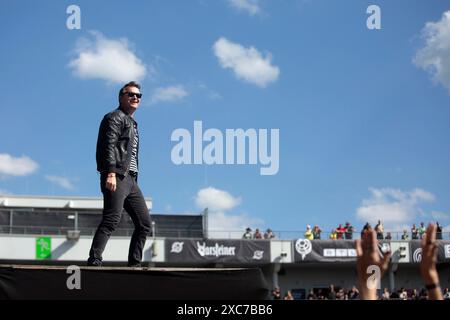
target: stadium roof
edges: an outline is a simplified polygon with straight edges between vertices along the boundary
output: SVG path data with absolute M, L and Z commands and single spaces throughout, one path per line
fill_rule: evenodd
M 99 197 L 72 197 L 42 196 L 4 195 L 0 195 L 0 208 L 40 208 L 63 209 L 103 209 L 103 198 Z M 152 199 L 149 197 L 144 198 L 150 211 L 152 208 Z

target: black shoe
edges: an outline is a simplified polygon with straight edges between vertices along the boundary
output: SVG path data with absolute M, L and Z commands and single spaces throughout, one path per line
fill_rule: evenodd
M 87 266 L 92 266 L 101 267 L 102 265 L 102 261 L 97 259 L 91 258 L 89 258 L 87 262 Z
M 141 266 L 142 268 L 141 263 L 136 263 L 130 264 L 129 262 L 128 267 L 137 268 L 141 268 Z

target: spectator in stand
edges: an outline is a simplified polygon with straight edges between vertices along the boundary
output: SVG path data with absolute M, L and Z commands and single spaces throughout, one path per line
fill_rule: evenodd
M 344 229 L 345 227 L 345 239 L 348 240 L 352 240 L 353 236 L 354 229 L 352 225 L 351 226 L 350 222 L 346 222 Z
M 419 232 L 420 239 L 422 239 L 424 234 L 425 234 L 426 230 L 425 226 L 423 222 L 421 222 L 418 232 Z
M 412 240 L 416 240 L 419 239 L 418 234 L 418 230 L 415 224 L 414 223 L 411 229 L 411 232 Z
M 353 286 L 351 290 L 349 291 L 348 295 L 348 299 L 350 300 L 354 300 L 359 298 L 359 292 L 357 288 L 355 287 L 357 286 Z
M 304 235 L 305 239 L 312 240 L 313 240 L 313 235 L 310 225 L 307 225 L 306 231 L 305 231 Z
M 411 293 L 410 298 L 412 300 L 417 300 L 418 298 L 418 296 L 417 289 L 413 289 Z
M 271 239 L 275 238 L 275 236 L 270 228 L 269 229 L 268 228 L 264 234 L 264 239 Z
M 316 295 L 315 295 L 313 290 L 311 289 L 308 294 L 307 296 L 307 300 L 314 300 L 318 299 Z
M 262 239 L 263 237 L 263 236 L 259 229 L 257 227 L 253 236 L 254 239 Z
M 403 233 L 401 237 L 402 240 L 409 240 L 409 236 L 406 229 L 402 231 L 404 232 Z
M 335 229 L 332 229 L 331 233 L 330 234 L 329 239 L 334 240 L 338 239 L 337 238 L 337 234 Z
M 244 233 L 242 238 L 245 239 L 252 239 L 252 235 L 251 230 L 252 232 L 251 228 L 247 228 L 245 233 Z
M 341 225 L 343 224 L 339 224 L 338 228 L 336 230 L 337 235 L 337 239 L 344 239 L 345 228 Z
M 372 228 L 370 224 L 369 223 L 368 221 L 364 226 L 361 232 L 361 239 L 365 233 L 368 232 L 372 231 Z
M 371 231 L 363 234 L 361 239 L 356 240 L 358 282 L 362 299 L 373 300 L 377 299 L 375 278 L 372 286 L 369 287 L 369 277 L 372 275 L 367 273 L 368 266 L 375 265 L 379 267 L 381 272 L 381 278 L 388 268 L 391 254 L 387 251 L 382 258 L 378 249 L 378 244 L 375 232 Z M 419 267 L 422 278 L 428 291 L 428 297 L 432 300 L 442 300 L 443 296 L 440 288 L 439 277 L 436 267 L 438 246 L 436 244 L 436 225 L 430 224 L 423 235 L 421 244 L 422 250 L 422 259 Z
M 275 287 L 273 291 L 272 292 L 272 300 L 281 300 L 281 296 L 280 289 L 279 287 Z
M 289 290 L 288 290 L 285 295 L 283 299 L 286 300 L 294 300 L 294 298 L 291 291 Z
M 346 300 L 346 294 L 343 289 L 344 288 L 337 288 L 336 296 L 336 300 Z
M 436 222 L 436 228 L 437 226 L 436 233 L 436 239 L 438 240 L 442 240 L 442 226 L 438 223 L 440 222 Z
M 321 290 L 323 289 L 319 289 L 317 292 L 317 299 L 320 300 L 325 300 L 325 296 L 324 293 L 325 295 L 324 291 Z
M 407 300 L 407 292 L 405 288 L 403 287 L 402 287 L 399 292 L 399 298 L 402 300 Z
M 321 234 L 322 230 L 320 229 L 318 225 L 315 225 L 312 232 L 313 232 L 313 238 L 317 240 L 320 240 L 321 238 Z
M 450 300 L 450 293 L 449 288 L 445 288 L 444 291 L 443 298 L 446 300 Z
M 329 291 L 327 297 L 328 300 L 336 300 L 336 293 L 334 287 L 334 286 L 332 283 L 329 287 Z
M 387 232 L 385 239 L 386 240 L 392 240 L 392 237 L 390 232 Z
M 389 288 L 384 288 L 383 295 L 382 293 L 381 300 L 389 300 L 391 295 L 388 289 Z
M 378 222 L 376 226 L 375 225 L 376 236 L 377 234 L 377 239 L 381 240 L 384 239 L 384 227 L 380 220 L 378 220 Z

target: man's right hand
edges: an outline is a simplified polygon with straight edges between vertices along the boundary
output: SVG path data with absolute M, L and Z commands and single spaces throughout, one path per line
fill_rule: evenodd
M 115 174 L 110 174 L 112 173 L 108 174 L 106 182 L 106 189 L 111 190 L 109 191 L 115 192 L 116 190 L 117 185 L 116 182 L 116 178 Z

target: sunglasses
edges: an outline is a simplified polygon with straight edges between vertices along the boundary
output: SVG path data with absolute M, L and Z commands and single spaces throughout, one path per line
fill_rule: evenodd
M 142 96 L 142 93 L 127 92 L 122 95 L 127 94 L 128 98 L 129 96 L 130 98 L 136 96 L 139 100 Z

